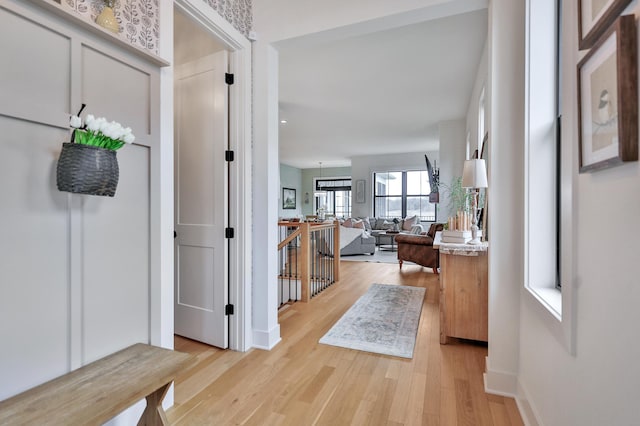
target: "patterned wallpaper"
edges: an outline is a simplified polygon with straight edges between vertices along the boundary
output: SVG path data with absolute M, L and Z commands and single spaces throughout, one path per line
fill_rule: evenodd
M 137 47 L 148 50 L 154 54 L 158 54 L 159 28 L 159 0 L 115 0 L 115 15 L 120 24 L 120 31 L 119 36 Z M 214 10 L 243 34 L 247 37 L 252 28 L 252 0 L 205 0 Z M 94 22 L 101 11 L 104 4 L 104 0 L 60 0 L 61 4 L 77 13 L 87 20 Z
M 247 37 L 252 29 L 252 0 L 204 0 L 216 11 L 239 31 Z

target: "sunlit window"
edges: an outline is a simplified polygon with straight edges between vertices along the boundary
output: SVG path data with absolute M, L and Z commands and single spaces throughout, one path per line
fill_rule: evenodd
M 436 221 L 436 205 L 429 202 L 429 194 L 431 190 L 429 182 L 429 176 L 427 171 L 388 171 L 374 174 L 374 216 L 384 218 L 402 218 L 417 215 L 421 221 Z

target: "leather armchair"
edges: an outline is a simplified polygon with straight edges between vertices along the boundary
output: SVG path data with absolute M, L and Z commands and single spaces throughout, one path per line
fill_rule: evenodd
M 395 238 L 397 246 L 397 255 L 400 268 L 402 267 L 403 261 L 408 261 L 413 262 L 422 266 L 433 268 L 434 273 L 438 274 L 439 262 L 439 253 L 437 249 L 434 249 L 433 244 L 435 233 L 443 230 L 443 224 L 439 223 L 435 223 L 430 226 L 429 231 L 424 235 L 399 234 Z

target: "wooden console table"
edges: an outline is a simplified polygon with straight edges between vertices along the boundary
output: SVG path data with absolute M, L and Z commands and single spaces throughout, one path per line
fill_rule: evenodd
M 440 278 L 440 343 L 445 345 L 448 341 L 448 337 L 453 337 L 488 342 L 488 242 L 480 245 L 439 243 L 439 249 L 441 273 Z

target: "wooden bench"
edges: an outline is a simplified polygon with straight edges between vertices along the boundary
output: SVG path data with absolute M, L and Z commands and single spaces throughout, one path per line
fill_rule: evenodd
M 194 362 L 195 358 L 190 355 L 140 343 L 132 346 L 5 400 L 0 403 L 0 425 L 41 425 L 45 424 L 68 425 L 75 424 L 79 425 L 102 424 L 115 416 L 146 396 L 147 405 L 138 425 L 163 425 L 168 424 L 162 405 L 162 400 L 178 372 Z

